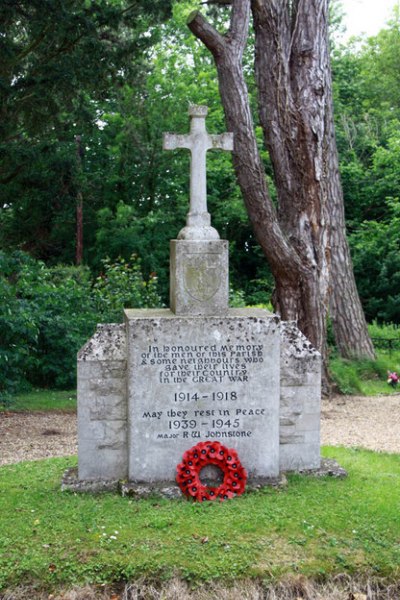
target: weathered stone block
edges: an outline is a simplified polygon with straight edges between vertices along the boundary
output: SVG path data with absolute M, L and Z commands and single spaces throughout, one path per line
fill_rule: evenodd
M 127 410 L 126 395 L 110 395 L 103 397 L 94 397 L 90 409 L 90 419 L 93 420 L 126 421 L 127 417 Z
M 319 412 L 320 408 L 320 384 L 313 386 L 306 385 L 290 386 L 281 386 L 281 412 L 282 416 L 299 415 L 303 413 L 311 414 L 309 413 Z
M 90 370 L 81 369 L 80 379 L 84 380 L 86 379 L 90 380 L 101 379 L 110 379 L 116 378 L 121 380 L 125 378 L 126 374 L 126 356 L 122 359 L 116 360 L 104 360 L 97 362 L 90 360 Z M 78 358 L 78 364 L 86 365 L 87 363 Z
M 318 445 L 314 443 L 309 444 L 305 443 L 295 444 L 297 443 L 289 443 L 280 446 L 280 467 L 282 471 L 295 471 L 303 469 L 318 469 L 321 461 L 320 453 L 320 449 Z
M 310 469 L 319 467 L 320 453 L 320 416 L 321 380 L 321 359 L 320 355 L 298 329 L 294 322 L 281 322 L 281 340 L 280 413 L 281 417 L 280 438 L 280 465 L 282 469 L 292 469 L 303 468 Z M 289 422 L 293 423 L 293 427 L 289 427 Z
M 286 433 L 281 433 L 279 438 L 281 446 L 291 444 L 291 445 L 295 445 L 298 447 L 305 442 L 305 435 L 300 433 L 288 433 L 284 432 Z
M 127 479 L 150 482 L 174 479 L 176 466 L 185 450 L 203 439 L 215 439 L 238 450 L 242 462 L 252 478 L 275 477 L 280 469 L 313 469 L 319 466 L 320 438 L 320 413 L 319 356 L 292 326 L 281 325 L 276 317 L 260 310 L 230 309 L 224 317 L 174 315 L 170 310 L 126 311 L 126 324 L 101 326 L 78 355 L 78 406 L 79 478 L 85 481 Z M 281 372 L 279 354 L 285 363 Z
M 228 279 L 228 242 L 223 240 L 207 240 L 203 241 L 171 240 L 170 281 L 170 302 L 171 310 L 178 315 L 225 315 L 228 309 L 229 286 Z
M 128 471 L 126 376 L 126 340 L 125 327 L 121 325 L 102 325 L 78 354 L 78 448 L 79 478 L 88 480 L 125 478 Z
M 320 420 L 320 413 L 316 413 L 308 414 L 304 414 L 300 415 L 297 421 L 296 425 L 297 431 L 310 432 L 315 432 L 318 436 L 318 440 L 319 442 Z

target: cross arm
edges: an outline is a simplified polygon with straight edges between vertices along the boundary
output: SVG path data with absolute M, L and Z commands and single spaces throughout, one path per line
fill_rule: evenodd
M 185 134 L 180 134 L 164 133 L 163 140 L 163 150 L 173 150 L 178 148 L 182 148 L 191 149 L 192 145 L 191 144 L 191 140 L 189 136 Z
M 214 135 L 214 134 L 209 135 L 209 139 L 210 143 L 209 148 L 212 149 L 219 149 L 228 151 L 232 151 L 234 147 L 233 137 L 233 133 L 226 133 Z

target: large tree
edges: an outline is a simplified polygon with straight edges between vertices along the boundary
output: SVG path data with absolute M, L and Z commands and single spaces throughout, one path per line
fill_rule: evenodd
M 333 125 L 331 78 L 328 39 L 328 0 L 232 0 L 229 30 L 222 35 L 198 12 L 191 13 L 188 26 L 213 54 L 218 74 L 220 91 L 228 128 L 235 133 L 234 167 L 253 228 L 273 273 L 276 286 L 274 300 L 275 308 L 284 320 L 296 320 L 304 333 L 326 358 L 326 325 L 330 302 L 339 347 L 344 353 L 373 356 L 373 351 L 354 281 L 345 233 L 343 205 Z M 242 64 L 243 55 L 246 45 L 251 11 L 255 35 L 255 75 L 258 92 L 259 118 L 273 166 L 278 196 L 277 208 L 271 200 L 254 131 L 254 126 Z M 342 298 L 353 306 L 343 306 Z
M 119 91 L 127 80 L 137 87 L 141 87 L 148 71 L 148 61 L 152 46 L 161 34 L 161 28 L 155 26 L 171 14 L 171 0 L 3 0 L 0 4 L 0 48 L 2 59 L 0 66 L 0 194 L 3 200 L 0 210 L 0 246 L 20 246 L 38 257 L 48 260 L 70 260 L 74 254 L 75 202 L 82 192 L 86 165 L 76 160 L 75 135 L 82 136 L 82 151 L 90 146 L 96 150 L 97 168 L 101 169 L 99 124 L 103 111 L 113 111 Z M 86 190 L 84 216 L 87 223 L 94 220 L 94 213 L 102 199 L 93 195 L 92 206 L 88 205 L 89 190 Z M 93 169 L 89 188 L 93 189 Z M 93 232 L 93 225 L 86 233 L 86 237 Z
M 113 95 L 113 87 L 122 85 L 126 78 L 135 79 L 146 69 L 147 50 L 160 32 L 151 26 L 170 15 L 171 2 L 160 0 L 9 0 L 3 0 L 0 6 L 0 47 L 2 58 L 0 67 L 1 95 L 0 142 L 10 142 L 21 136 L 42 136 L 55 128 L 65 126 L 66 116 L 77 119 L 89 109 L 89 117 L 94 118 L 88 106 L 96 100 L 107 98 Z

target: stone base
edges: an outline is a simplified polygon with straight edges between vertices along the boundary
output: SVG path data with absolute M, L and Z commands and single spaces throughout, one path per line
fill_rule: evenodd
M 323 477 L 328 476 L 334 478 L 344 478 L 348 476 L 347 471 L 337 463 L 337 461 L 333 459 L 321 458 L 319 468 L 313 469 L 301 469 L 297 471 L 301 474 L 314 476 L 315 477 Z
M 102 486 L 101 482 L 109 482 L 112 490 L 122 480 L 149 484 L 174 477 L 175 469 L 184 452 L 199 442 L 209 438 L 236 449 L 250 477 L 275 476 L 281 471 L 298 471 L 319 469 L 320 463 L 320 389 L 321 357 L 293 323 L 283 322 L 266 311 L 258 309 L 229 309 L 224 317 L 197 317 L 179 316 L 166 309 L 126 310 L 126 324 L 102 324 L 78 354 L 78 438 L 79 480 Z
M 66 470 L 63 476 L 61 486 L 61 491 L 68 491 L 78 493 L 90 492 L 91 493 L 114 492 L 118 491 L 123 497 L 127 496 L 136 499 L 147 498 L 156 495 L 171 499 L 183 499 L 184 497 L 180 489 L 176 483 L 172 481 L 159 482 L 152 484 L 138 484 L 134 482 L 130 482 L 114 480 L 80 480 L 78 477 L 78 471 L 77 466 Z M 344 478 L 348 475 L 347 471 L 343 468 L 333 459 L 320 458 L 320 467 L 317 469 L 306 469 L 298 471 L 301 474 L 314 477 L 330 477 L 338 479 Z M 288 486 L 286 474 L 282 471 L 276 478 L 261 478 L 249 480 L 246 486 L 246 492 L 253 492 L 269 486 L 279 488 Z
M 147 498 L 153 496 L 161 496 L 170 499 L 186 499 L 175 481 L 160 481 L 156 483 L 148 484 L 140 484 L 132 482 L 113 480 L 80 480 L 78 476 L 78 471 L 77 467 L 73 467 L 66 470 L 63 476 L 61 486 L 61 491 L 67 491 L 77 493 L 88 493 L 118 492 L 124 497 L 130 497 L 136 499 Z M 267 486 L 276 487 L 283 487 L 287 485 L 287 480 L 283 472 L 274 478 L 260 478 L 248 481 L 246 487 L 247 492 L 255 491 Z
M 119 489 L 120 483 L 118 479 L 96 479 L 88 480 L 80 479 L 78 473 L 78 467 L 73 467 L 68 469 L 64 472 L 61 484 L 61 491 L 79 492 L 86 493 L 116 492 Z

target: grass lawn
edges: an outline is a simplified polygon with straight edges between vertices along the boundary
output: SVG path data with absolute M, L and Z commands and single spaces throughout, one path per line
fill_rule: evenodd
M 76 390 L 70 391 L 64 391 L 40 389 L 36 389 L 29 392 L 17 394 L 13 396 L 6 402 L 0 404 L 0 413 L 7 410 L 18 411 L 50 411 L 54 410 L 69 411 L 75 411 L 77 406 L 77 397 Z
M 35 583 L 48 590 L 67 585 L 131 580 L 141 576 L 158 581 L 177 575 L 191 583 L 217 580 L 226 582 L 246 577 L 275 581 L 289 573 L 302 574 L 310 579 L 324 580 L 338 573 L 378 578 L 388 582 L 400 577 L 400 456 L 339 448 L 324 448 L 324 455 L 336 458 L 349 472 L 348 479 L 317 478 L 295 475 L 289 477 L 289 485 L 281 490 L 267 488 L 224 503 L 193 504 L 185 500 L 148 499 L 134 500 L 109 493 L 96 495 L 60 492 L 60 482 L 63 470 L 77 462 L 75 458 L 53 459 L 0 467 L 0 589 L 20 583 Z
M 353 360 L 345 359 L 334 355 L 330 358 L 329 367 L 333 380 L 338 390 L 343 394 L 358 395 L 390 395 L 399 393 L 400 389 L 400 385 L 393 389 L 387 382 L 387 370 L 395 371 L 400 375 L 400 351 L 393 351 L 391 354 L 386 351 L 377 350 L 377 361 L 372 361 L 367 359 Z

